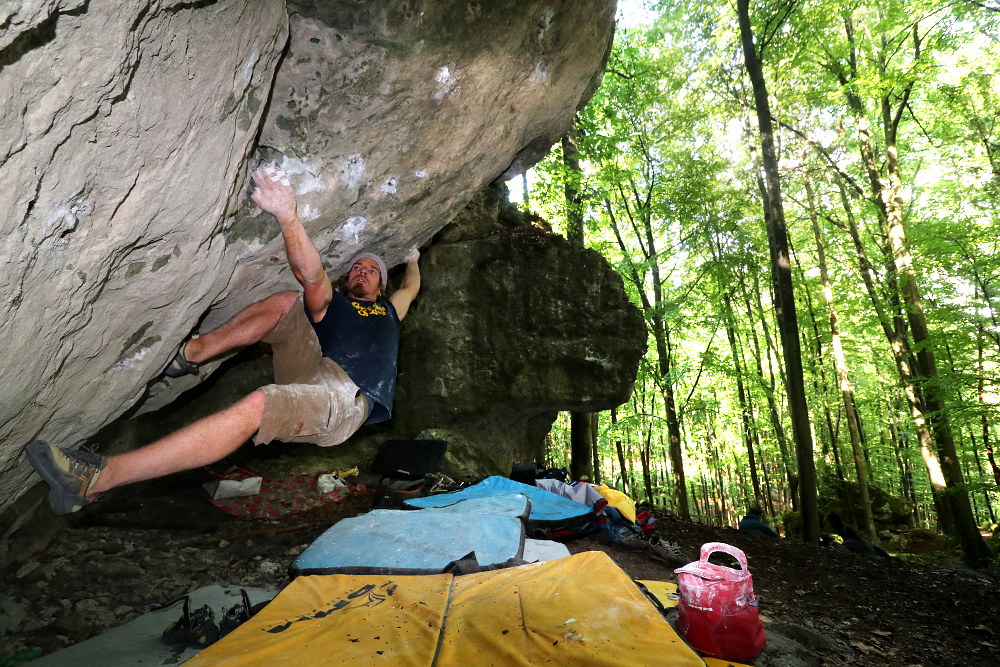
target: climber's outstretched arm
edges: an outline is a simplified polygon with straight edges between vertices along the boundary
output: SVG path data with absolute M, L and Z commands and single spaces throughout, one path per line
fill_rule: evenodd
M 276 167 L 265 165 L 255 170 L 252 175 L 257 186 L 250 197 L 263 210 L 274 215 L 280 225 L 290 266 L 295 277 L 304 289 L 304 301 L 315 321 L 321 320 L 332 298 L 332 285 L 325 271 L 318 251 L 308 236 L 297 215 L 296 198 L 286 174 Z
M 401 283 L 398 289 L 390 296 L 390 300 L 394 307 L 400 320 L 405 316 L 413 299 L 417 296 L 421 283 L 418 261 L 420 254 L 417 248 L 413 247 L 404 258 L 406 269 Z

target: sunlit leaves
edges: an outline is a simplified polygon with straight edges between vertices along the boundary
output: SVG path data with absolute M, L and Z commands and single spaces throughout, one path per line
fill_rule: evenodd
M 897 492 L 900 480 L 892 442 L 913 440 L 889 347 L 863 280 L 858 250 L 847 232 L 851 220 L 857 225 L 877 294 L 891 315 L 906 316 L 893 306 L 892 268 L 879 203 L 873 198 L 871 179 L 886 178 L 889 157 L 899 160 L 905 223 L 934 336 L 931 342 L 948 361 L 939 361 L 958 427 L 966 429 L 985 412 L 996 429 L 1000 367 L 1000 15 L 967 3 L 915 0 L 888 3 L 865 0 L 770 0 L 751 3 L 754 29 L 763 47 L 790 238 L 814 429 L 824 438 L 846 439 L 829 362 L 829 328 L 822 302 L 810 215 L 817 215 L 830 269 L 830 280 L 875 483 Z M 662 402 L 657 398 L 665 382 L 675 383 L 685 446 L 692 472 L 747 463 L 735 388 L 736 366 L 721 322 L 724 298 L 733 298 L 737 340 L 764 464 L 772 480 L 781 478 L 773 428 L 764 409 L 771 371 L 776 377 L 775 398 L 782 409 L 780 351 L 766 345 L 765 333 L 774 334 L 767 246 L 755 170 L 752 111 L 731 4 L 672 0 L 660 3 L 660 17 L 649 28 L 620 30 L 600 89 L 579 116 L 588 245 L 602 252 L 623 277 L 626 289 L 651 326 L 659 321 L 670 334 L 671 374 L 664 378 L 653 342 L 636 384 L 637 399 L 623 408 L 613 431 L 603 419 L 603 447 L 620 438 L 627 448 L 662 437 Z M 559 227 L 564 207 L 562 160 L 557 146 L 554 154 L 532 170 L 531 207 Z M 983 349 L 988 406 L 976 401 L 980 345 Z M 871 166 L 862 161 L 859 127 L 870 130 L 875 153 Z M 902 450 L 920 468 L 915 447 Z M 755 379 L 758 351 L 764 378 Z M 804 191 L 807 178 L 814 192 L 811 202 Z M 725 484 L 742 484 L 735 473 Z M 822 411 L 833 405 L 829 423 Z

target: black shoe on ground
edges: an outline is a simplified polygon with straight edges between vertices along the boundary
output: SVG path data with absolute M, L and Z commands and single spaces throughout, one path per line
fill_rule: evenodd
M 638 550 L 647 550 L 650 544 L 645 540 L 643 535 L 633 532 L 628 532 L 611 542 L 613 546 L 627 549 Z
M 220 636 L 224 637 L 233 630 L 251 617 L 251 611 L 252 607 L 245 589 L 241 589 L 242 602 L 236 604 L 230 608 L 223 608 L 222 617 L 219 623 Z
M 162 642 L 172 645 L 189 645 L 204 648 L 219 639 L 220 633 L 219 627 L 214 623 L 214 612 L 207 604 L 191 612 L 189 599 L 185 595 L 183 612 L 180 618 L 165 629 L 161 636 Z
M 40 440 L 35 440 L 26 445 L 25 452 L 28 460 L 37 472 L 50 487 L 49 502 L 52 512 L 61 515 L 75 512 L 93 501 L 87 497 L 87 492 L 91 487 L 107 464 L 107 460 L 102 456 L 92 452 L 76 450 L 65 450 Z

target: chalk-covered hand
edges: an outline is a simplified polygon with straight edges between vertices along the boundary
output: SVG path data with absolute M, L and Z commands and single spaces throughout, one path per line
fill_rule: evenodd
M 283 170 L 269 164 L 258 167 L 252 174 L 253 179 L 257 186 L 251 194 L 251 198 L 258 207 L 276 217 L 280 224 L 296 217 L 296 198 L 288 177 Z
M 417 262 L 420 256 L 420 253 L 416 245 L 410 248 L 410 249 L 403 258 L 403 261 L 409 263 Z

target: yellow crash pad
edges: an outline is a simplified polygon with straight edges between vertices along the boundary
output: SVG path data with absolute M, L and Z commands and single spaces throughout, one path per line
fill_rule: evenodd
M 708 657 L 704 657 L 703 660 L 707 667 L 753 667 L 742 663 L 738 663 L 726 660 Z
M 644 585 L 651 595 L 652 595 L 666 608 L 676 607 L 679 602 L 679 597 L 677 593 L 678 586 L 674 583 L 662 581 L 646 580 L 638 580 L 638 583 Z
M 586 552 L 563 559 L 458 577 L 450 575 L 397 576 L 323 575 L 298 577 L 257 615 L 189 661 L 185 665 L 328 665 L 332 664 L 399 665 L 461 665 L 574 664 L 645 667 L 653 655 L 659 665 L 703 667 L 705 663 L 680 638 L 623 570 L 602 552 Z

